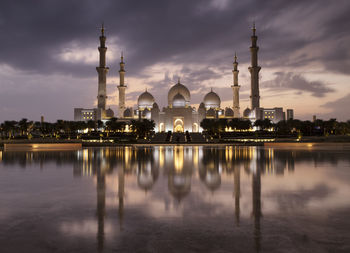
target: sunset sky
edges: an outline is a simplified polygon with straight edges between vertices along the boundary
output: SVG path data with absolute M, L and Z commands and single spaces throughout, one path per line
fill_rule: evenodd
M 241 114 L 249 104 L 250 78 L 248 68 L 250 61 L 250 40 L 252 23 L 256 22 L 259 51 L 261 107 L 294 108 L 295 118 L 312 120 L 312 114 L 324 119 L 335 118 L 342 120 L 350 120 L 350 0 L 199 0 L 153 1 L 81 0 L 69 1 L 47 0 L 32 0 L 28 1 L 0 0 L 0 121 L 27 119 L 38 121 L 42 114 L 47 122 L 59 119 L 73 120 L 73 107 L 92 108 L 96 106 L 98 49 L 101 22 L 105 24 L 107 40 L 107 65 L 110 69 L 107 78 L 108 107 L 117 112 L 118 96 L 117 90 L 120 53 L 124 52 L 126 65 L 127 105 L 134 106 L 140 93 L 147 88 L 154 96 L 161 108 L 166 105 L 168 89 L 180 78 L 182 83 L 188 87 L 191 93 L 191 104 L 197 107 L 211 87 L 221 98 L 223 107 L 232 106 L 232 64 L 235 51 L 238 57 Z

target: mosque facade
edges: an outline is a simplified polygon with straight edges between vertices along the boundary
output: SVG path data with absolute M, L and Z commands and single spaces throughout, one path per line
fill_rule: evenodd
M 191 105 L 191 95 L 189 89 L 179 81 L 168 90 L 168 105 L 160 109 L 153 96 L 147 89 L 138 97 L 136 108 L 130 107 L 126 107 L 126 91 L 127 87 L 124 82 L 125 76 L 125 64 L 123 54 L 121 57 L 119 74 L 120 80 L 118 88 L 119 93 L 118 120 L 125 121 L 147 119 L 155 121 L 155 132 L 165 132 L 169 131 L 176 132 L 199 132 L 202 130 L 200 126 L 201 121 L 206 118 L 213 119 L 220 119 L 244 118 L 253 121 L 260 119 L 268 119 L 275 123 L 286 118 L 282 107 L 268 108 L 264 108 L 260 107 L 259 81 L 259 73 L 261 68 L 258 64 L 258 51 L 256 30 L 254 24 L 250 47 L 251 57 L 251 66 L 248 68 L 251 76 L 250 103 L 250 107 L 245 109 L 242 116 L 240 113 L 240 103 L 239 94 L 240 86 L 238 80 L 239 71 L 236 53 L 233 64 L 233 81 L 231 86 L 233 94 L 232 107 L 221 108 L 221 100 L 218 94 L 211 90 L 205 95 L 198 108 Z M 114 116 L 114 112 L 110 109 L 106 109 L 106 101 L 107 97 L 106 84 L 107 74 L 109 69 L 106 65 L 106 53 L 107 49 L 105 45 L 106 38 L 104 34 L 104 27 L 101 28 L 100 45 L 98 48 L 100 54 L 99 65 L 96 69 L 98 73 L 98 85 L 97 108 L 90 109 L 78 108 L 74 108 L 74 120 L 107 120 Z M 292 109 L 288 109 L 288 120 L 294 113 Z

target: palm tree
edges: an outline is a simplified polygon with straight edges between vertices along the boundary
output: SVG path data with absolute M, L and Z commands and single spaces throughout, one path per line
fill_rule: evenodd
M 137 134 L 138 138 L 148 138 L 151 132 L 154 130 L 155 124 L 153 120 L 143 119 L 142 121 L 136 120 L 132 120 L 131 123 L 131 130 Z
M 232 129 L 241 130 L 248 130 L 250 129 L 252 125 L 251 126 L 251 121 L 249 120 L 235 118 L 233 119 L 228 123 L 229 125 Z
M 273 124 L 269 119 L 265 118 L 264 120 L 257 120 L 254 122 L 254 126 L 255 126 L 260 130 L 266 130 L 270 129 L 273 125 Z
M 21 136 L 26 135 L 28 135 L 28 130 L 32 124 L 32 122 L 27 122 L 29 121 L 25 118 L 21 119 L 18 123 L 18 125 L 20 130 L 20 134 Z
M 17 122 L 15 121 L 6 121 L 2 124 L 2 128 L 5 133 L 6 137 L 9 139 L 13 138 L 15 133 L 17 130 Z

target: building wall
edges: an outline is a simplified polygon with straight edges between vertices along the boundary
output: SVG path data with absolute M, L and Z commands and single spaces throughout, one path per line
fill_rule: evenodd
M 259 118 L 262 119 L 269 119 L 274 123 L 276 123 L 282 120 L 284 120 L 284 115 L 283 108 L 279 107 L 274 107 L 276 108 L 261 108 L 261 114 Z
M 102 109 L 100 108 L 89 109 L 83 108 L 74 108 L 74 121 L 87 121 L 91 120 L 95 121 L 97 120 L 101 120 L 102 116 Z
M 198 125 L 198 122 L 192 122 L 197 118 L 192 116 L 193 112 L 191 107 L 183 108 L 172 108 L 168 107 L 163 109 L 163 113 L 160 118 L 158 126 L 160 123 L 164 123 L 164 130 L 167 131 L 173 131 L 174 129 L 174 123 L 175 119 L 181 119 L 183 122 L 184 131 L 187 131 L 192 132 L 193 123 L 197 123 Z

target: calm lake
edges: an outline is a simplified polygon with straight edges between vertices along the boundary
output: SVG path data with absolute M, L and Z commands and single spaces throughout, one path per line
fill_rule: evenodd
M 325 145 L 296 148 L 281 147 L 277 148 L 232 146 L 221 147 L 199 146 L 172 146 L 104 148 L 91 148 L 74 151 L 0 151 L 0 252 L 162 252 L 350 252 L 350 146 L 330 146 Z

